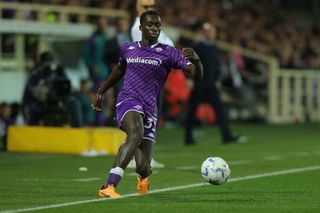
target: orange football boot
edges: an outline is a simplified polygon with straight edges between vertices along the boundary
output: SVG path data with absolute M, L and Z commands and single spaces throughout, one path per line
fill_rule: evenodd
M 117 198 L 121 197 L 119 196 L 121 195 L 117 193 L 116 194 L 115 189 L 113 185 L 108 185 L 108 187 L 107 188 L 103 188 L 103 187 L 100 189 L 98 195 L 99 193 L 99 197 Z
M 149 191 L 149 183 L 148 178 L 142 179 L 138 177 L 137 188 L 137 192 L 142 195 L 147 194 Z

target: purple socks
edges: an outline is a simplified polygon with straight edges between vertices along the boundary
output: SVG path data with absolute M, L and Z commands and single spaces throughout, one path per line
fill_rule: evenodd
M 115 187 L 118 185 L 124 173 L 124 170 L 122 168 L 118 167 L 114 168 L 113 167 L 110 171 L 109 176 L 105 185 L 104 186 L 105 189 L 108 185 L 113 185 Z

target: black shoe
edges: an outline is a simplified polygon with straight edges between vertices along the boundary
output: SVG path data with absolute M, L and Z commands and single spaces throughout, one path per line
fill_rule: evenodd
M 223 142 L 224 144 L 239 143 L 244 143 L 248 142 L 248 138 L 246 136 L 240 135 L 234 135 L 236 136 L 232 136 L 231 138 L 224 139 Z
M 195 145 L 196 143 L 196 142 L 193 138 L 190 138 L 186 139 L 184 144 L 187 145 Z

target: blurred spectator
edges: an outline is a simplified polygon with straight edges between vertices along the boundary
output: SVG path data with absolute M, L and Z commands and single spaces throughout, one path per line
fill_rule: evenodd
M 304 68 L 312 70 L 315 70 L 320 68 L 319 63 L 319 58 L 317 56 L 316 52 L 311 48 L 307 48 L 303 53 L 302 57 Z
M 81 106 L 82 111 L 83 123 L 86 126 L 93 126 L 94 122 L 94 112 L 91 107 L 91 101 L 94 95 L 90 87 L 89 81 L 85 79 L 82 79 L 80 85 L 80 89 L 79 91 L 75 93 L 75 96 L 79 102 Z
M 86 6 L 82 4 L 83 0 L 67 0 L 67 1 L 66 5 L 69 6 L 75 7 Z M 73 23 L 78 23 L 79 21 L 79 15 L 77 14 L 69 14 L 69 18 L 68 16 L 70 22 Z
M 131 41 L 131 37 L 129 24 L 129 20 L 126 18 L 118 18 L 117 21 L 116 28 L 117 30 L 116 35 L 107 40 L 105 46 L 105 53 L 104 58 L 109 70 L 111 70 L 113 66 L 117 64 L 118 62 L 119 57 L 120 53 L 120 47 L 125 43 Z
M 1 103 L 0 106 L 0 142 L 2 143 L 2 147 L 1 149 L 5 151 L 7 150 L 7 133 L 8 127 L 14 123 L 10 116 L 11 114 L 11 105 L 7 103 Z
M 13 124 L 19 125 L 23 125 L 24 123 L 24 121 L 22 113 L 21 105 L 18 103 L 12 103 L 11 106 L 11 114 L 10 116 L 11 120 L 15 123 Z
M 165 90 L 163 108 L 162 118 L 163 118 L 165 122 L 173 122 L 179 124 L 181 124 L 185 118 L 186 114 L 186 108 L 190 93 L 190 88 L 189 81 L 187 81 L 185 74 L 180 70 L 171 70 L 170 74 L 168 76 L 165 86 Z
M 227 100 L 225 104 L 230 104 L 234 111 L 235 117 L 240 114 L 239 111 L 249 111 L 255 114 L 257 113 L 256 110 L 258 98 L 263 96 L 261 90 L 257 88 L 257 84 L 256 79 L 263 78 L 263 84 L 267 79 L 262 77 L 262 73 L 258 73 L 254 75 L 252 71 L 246 71 L 246 64 L 244 64 L 244 59 L 235 51 L 229 52 L 225 51 L 221 51 L 220 57 L 221 69 L 220 83 L 221 89 L 223 93 Z M 266 88 L 266 84 L 262 87 Z
M 109 74 L 109 70 L 107 66 L 104 61 L 105 48 L 105 44 L 107 40 L 106 31 L 107 23 L 105 18 L 103 17 L 99 17 L 96 21 L 96 28 L 92 35 L 87 39 L 84 46 L 83 55 L 84 60 L 89 71 L 91 80 L 93 81 L 94 85 L 95 88 L 99 86 L 108 75 Z
M 236 4 L 231 0 L 218 0 L 214 1 L 202 0 L 177 0 L 173 3 L 169 0 L 162 0 L 158 2 L 157 9 L 163 16 L 164 23 L 193 30 L 195 24 L 201 21 L 209 21 L 216 25 L 219 29 L 218 39 L 222 40 L 269 55 L 275 56 L 281 59 L 289 60 L 289 67 L 298 67 L 299 63 L 302 59 L 301 57 L 306 47 L 304 43 L 309 40 L 315 40 L 314 44 L 319 44 L 319 40 L 317 36 L 320 32 L 319 19 L 314 19 L 313 23 L 301 27 L 294 16 L 288 15 L 285 11 L 280 9 L 274 4 L 266 4 L 265 2 L 253 1 L 249 4 Z M 25 0 L 20 2 L 26 2 L 59 5 L 84 6 L 96 7 L 110 9 L 120 9 L 132 11 L 133 3 L 137 2 L 137 11 L 139 11 L 138 5 L 142 5 L 141 9 L 154 9 L 154 6 L 149 7 L 146 3 L 150 0 L 125 0 L 114 1 L 110 0 L 104 1 L 94 0 L 90 1 L 78 0 Z M 50 22 L 58 21 L 59 17 L 49 11 L 47 19 Z M 5 17 L 13 19 L 15 11 L 6 10 L 1 14 Z M 318 45 L 312 45 L 312 49 L 316 50 L 318 56 L 320 55 Z M 70 20 L 72 22 L 77 22 L 78 18 L 73 14 Z M 135 19 L 134 29 L 138 31 L 139 23 Z M 296 51 L 288 54 L 288 48 Z M 18 2 L 15 0 L 4 0 L 8 2 Z M 134 37 L 133 40 L 139 40 Z M 139 12 L 135 15 L 139 16 Z
M 200 32 L 202 36 L 202 39 L 194 45 L 194 49 L 199 56 L 202 62 L 204 71 L 204 75 L 202 80 L 196 81 L 192 90 L 189 105 L 187 116 L 185 131 L 185 144 L 188 145 L 195 144 L 196 142 L 193 136 L 193 131 L 194 119 L 196 112 L 197 108 L 201 102 L 205 101 L 209 103 L 214 109 L 216 116 L 218 126 L 220 130 L 223 143 L 241 142 L 246 138 L 233 134 L 230 129 L 229 124 L 228 118 L 221 100 L 218 88 L 216 86 L 217 82 L 220 78 L 221 70 L 219 58 L 219 53 L 217 48 L 214 43 L 213 43 L 216 37 L 216 28 L 210 23 L 206 22 L 200 26 Z
M 268 55 L 277 57 L 281 62 L 282 68 L 303 68 L 303 54 L 307 48 L 311 48 L 316 54 L 320 58 L 319 19 L 314 19 L 313 23 L 309 23 L 301 25 L 295 17 L 278 8 L 275 4 L 266 4 L 266 2 L 256 1 L 245 2 L 241 3 L 230 0 L 217 0 L 213 1 L 205 0 L 177 0 L 173 2 L 170 0 L 160 0 L 157 5 L 157 9 L 163 16 L 164 23 L 178 27 L 182 27 L 193 31 L 196 23 L 206 21 L 213 23 L 219 30 L 218 40 L 224 41 Z M 79 0 L 26 0 L 22 1 L 12 0 L 4 0 L 8 2 L 24 2 L 59 5 L 85 6 L 109 9 L 120 9 L 132 12 L 133 4 L 137 2 L 136 6 L 137 12 L 132 31 L 132 37 L 134 41 L 140 40 L 139 25 L 139 17 L 140 11 L 147 9 L 155 9 L 154 0 L 120 0 L 116 1 L 108 0 L 104 1 L 96 0 L 89 1 Z M 57 22 L 60 18 L 58 14 L 54 12 L 48 11 L 46 19 L 49 22 Z M 15 10 L 4 10 L 2 16 L 6 18 L 14 18 L 15 14 Z M 73 13 L 68 20 L 72 22 L 78 22 L 79 17 Z M 161 33 L 160 40 L 164 41 L 168 37 Z M 25 12 L 26 20 L 30 16 L 27 8 Z M 108 18 L 113 24 L 114 18 Z M 169 40 L 167 44 L 174 45 Z
M 7 19 L 13 19 L 15 17 L 16 11 L 12 9 L 4 9 L 2 13 L 2 18 Z M 20 2 L 17 0 L 2 0 L 5 2 Z
M 55 62 L 52 54 L 48 52 L 45 52 L 40 55 L 39 63 L 33 68 L 32 73 L 27 83 L 23 97 L 23 111 L 26 124 L 31 125 L 39 125 L 56 126 L 71 125 L 75 127 L 79 127 L 82 126 L 82 117 L 80 105 L 71 93 L 71 84 L 64 72 L 64 68 Z
M 96 29 L 90 37 L 86 41 L 84 47 L 83 54 L 83 58 L 87 67 L 89 71 L 90 77 L 93 84 L 94 89 L 98 88 L 100 85 L 106 78 L 109 74 L 109 69 L 104 59 L 105 53 L 106 43 L 107 39 L 106 32 L 107 23 L 105 17 L 99 17 L 96 21 Z M 104 113 L 95 113 L 95 120 L 94 125 L 101 126 L 105 125 L 107 115 Z M 110 113 L 110 107 L 107 107 L 106 113 Z M 109 99 L 105 100 L 107 104 L 111 102 Z M 106 97 L 110 97 L 109 95 Z

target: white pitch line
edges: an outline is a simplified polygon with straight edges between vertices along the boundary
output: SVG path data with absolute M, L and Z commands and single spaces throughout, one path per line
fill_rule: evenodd
M 176 167 L 176 169 L 181 170 L 192 170 L 198 168 L 198 166 L 182 166 L 180 167 Z
M 230 166 L 237 165 L 243 165 L 252 163 L 252 160 L 243 160 L 239 161 L 230 161 L 229 164 Z
M 100 198 L 80 201 L 68 202 L 59 204 L 55 204 L 43 206 L 28 208 L 21 209 L 17 209 L 2 211 L 0 213 L 13 213 L 24 212 L 42 210 L 47 209 L 64 207 L 69 206 L 78 205 L 95 202 L 105 201 L 109 201 L 117 199 L 122 199 L 124 198 L 140 196 L 140 195 L 136 193 L 131 193 L 133 194 L 127 194 L 123 195 L 119 198 L 114 198 L 102 199 Z M 256 179 L 260 178 L 273 176 L 282 175 L 307 171 L 320 170 L 320 165 L 315 166 L 307 167 L 279 171 L 248 176 L 235 178 L 230 179 L 228 182 L 236 182 L 245 180 Z M 150 191 L 149 194 L 153 194 L 170 191 L 180 190 L 185 189 L 202 186 L 207 185 L 211 185 L 208 183 L 195 183 L 197 184 L 192 184 L 174 187 L 165 188 L 161 189 L 155 190 Z
M 297 152 L 299 153 L 295 153 L 294 156 L 301 157 L 309 156 L 311 154 L 308 152 Z
M 319 155 L 320 154 L 320 150 L 314 152 L 315 155 Z
M 90 177 L 92 178 L 88 178 L 72 179 L 49 179 L 33 178 L 21 178 L 17 180 L 19 181 L 36 182 L 71 182 L 69 181 L 74 182 L 88 182 L 100 180 L 103 178 L 95 177 Z
M 73 179 L 70 181 L 83 182 L 88 182 L 100 180 L 103 178 L 98 178 L 92 177 L 94 178 L 87 178 L 77 179 Z

